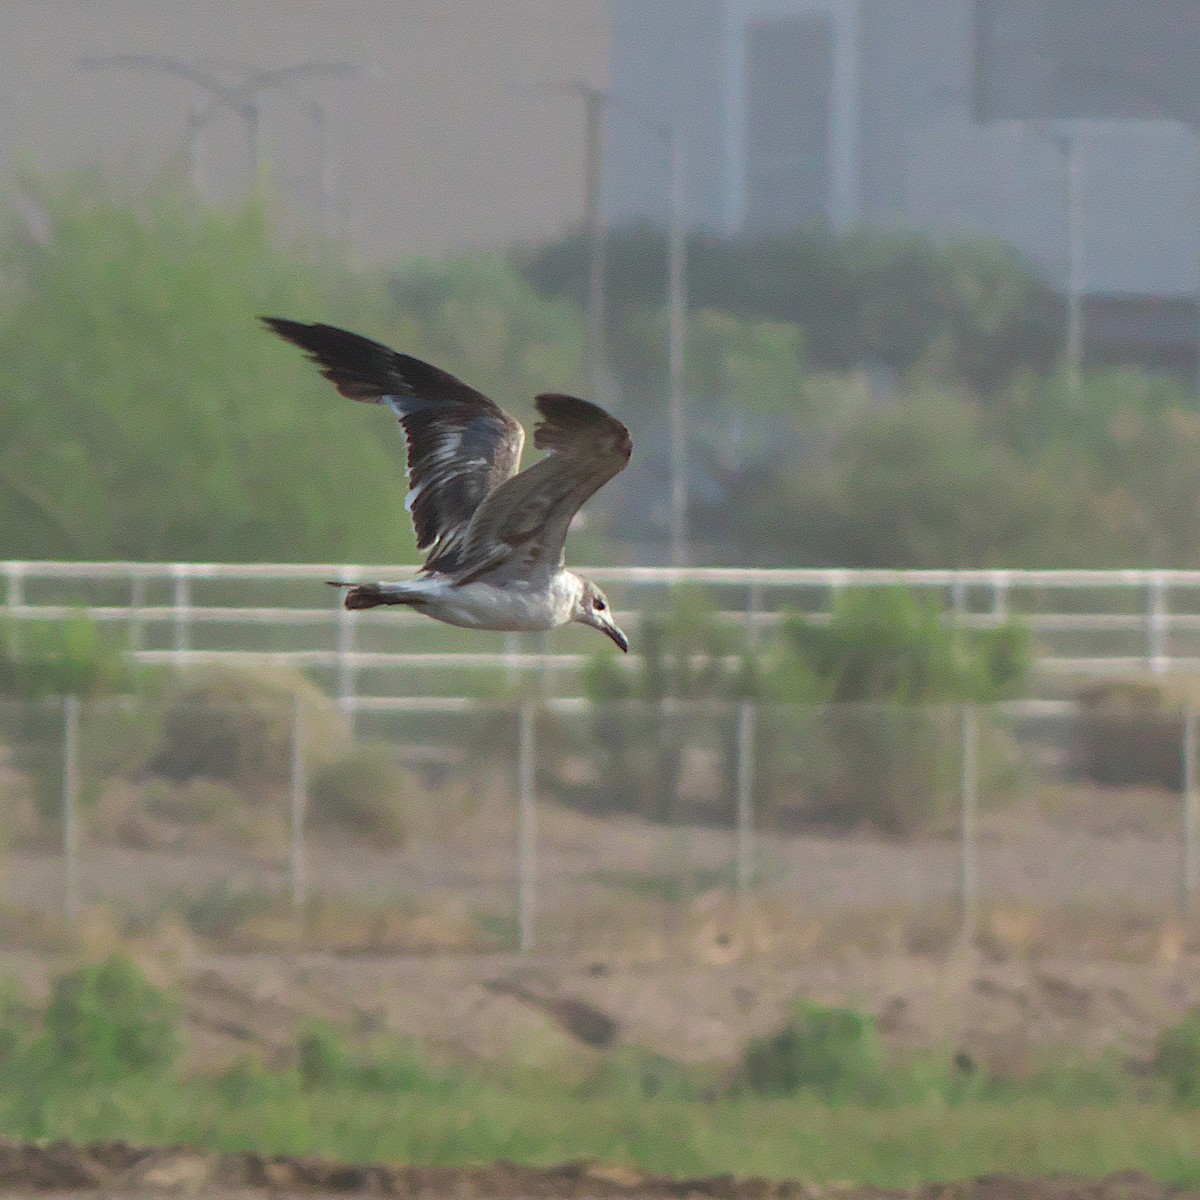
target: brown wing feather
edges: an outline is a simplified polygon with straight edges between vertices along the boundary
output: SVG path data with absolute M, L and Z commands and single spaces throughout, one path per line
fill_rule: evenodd
M 342 395 L 361 402 L 384 403 L 396 414 L 407 438 L 409 487 L 407 505 L 412 517 L 419 549 L 429 550 L 424 569 L 452 573 L 460 567 L 470 521 L 488 494 L 518 470 L 525 433 L 519 423 L 487 397 L 437 367 L 350 332 L 323 324 L 308 324 L 265 316 L 263 322 L 280 336 L 305 350 Z
M 574 515 L 589 498 L 628 464 L 633 447 L 627 427 L 596 405 L 561 393 L 538 395 L 536 404 L 544 419 L 535 427 L 534 446 L 548 451 L 548 456 L 497 487 L 478 509 L 467 535 L 458 584 L 486 577 L 496 581 L 553 572 L 562 567 L 566 535 Z

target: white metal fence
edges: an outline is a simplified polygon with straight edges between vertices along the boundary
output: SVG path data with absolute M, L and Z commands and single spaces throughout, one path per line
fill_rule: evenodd
M 305 667 L 323 680 L 347 713 L 416 709 L 465 709 L 471 702 L 466 673 L 494 671 L 511 681 L 525 671 L 543 674 L 547 694 L 561 699 L 581 697 L 580 670 L 596 649 L 595 633 L 571 628 L 550 636 L 467 634 L 438 625 L 417 614 L 391 610 L 348 612 L 322 584 L 327 579 L 403 578 L 412 568 L 291 564 L 81 563 L 0 562 L 5 611 L 16 620 L 62 616 L 84 607 L 97 621 L 124 626 L 137 657 L 146 663 L 273 662 Z M 584 570 L 606 588 L 637 652 L 637 621 L 648 611 L 661 610 L 671 589 L 683 585 L 703 590 L 727 621 L 741 623 L 754 637 L 770 631 L 789 609 L 820 617 L 844 588 L 903 584 L 940 598 L 949 619 L 982 628 L 1016 614 L 1029 625 L 1036 639 L 1037 664 L 1043 677 L 1148 669 L 1155 672 L 1200 669 L 1200 571 L 767 569 L 609 567 Z

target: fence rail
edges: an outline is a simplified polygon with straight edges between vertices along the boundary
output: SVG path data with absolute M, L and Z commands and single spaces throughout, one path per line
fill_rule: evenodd
M 428 619 L 412 613 L 348 612 L 312 587 L 328 579 L 403 578 L 414 568 L 315 564 L 76 563 L 7 561 L 0 564 L 6 614 L 16 621 L 66 617 L 83 606 L 96 621 L 126 627 L 134 653 L 146 663 L 271 662 L 328 671 L 330 687 L 347 713 L 408 707 L 414 699 L 444 691 L 447 673 L 499 670 L 511 680 L 531 671 L 544 675 L 550 696 L 570 699 L 582 696 L 580 673 L 595 644 L 574 634 L 496 636 L 432 628 Z M 599 567 L 583 570 L 607 588 L 619 618 L 635 635 L 641 614 L 660 605 L 671 588 L 687 585 L 707 590 L 722 620 L 741 625 L 754 638 L 773 628 L 790 608 L 822 620 L 840 591 L 901 584 L 939 598 L 949 620 L 983 629 L 1016 615 L 1030 627 L 1036 640 L 1037 666 L 1043 676 L 1200 669 L 1200 570 L 909 570 Z M 470 690 L 463 674 L 458 699 Z

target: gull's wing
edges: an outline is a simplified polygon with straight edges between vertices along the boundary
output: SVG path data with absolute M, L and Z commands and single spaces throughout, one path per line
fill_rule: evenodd
M 512 579 L 544 578 L 562 567 L 565 539 L 572 519 L 584 502 L 627 465 L 633 448 L 627 427 L 594 404 L 563 394 L 542 394 L 535 401 L 543 419 L 534 430 L 534 445 L 549 452 L 546 457 L 497 487 L 480 506 L 470 525 L 455 585 L 482 578 L 496 583 Z
M 341 394 L 357 401 L 386 404 L 397 416 L 407 437 L 409 490 L 406 502 L 416 530 L 418 549 L 428 550 L 424 569 L 451 572 L 460 569 L 469 523 L 486 496 L 518 470 L 525 434 L 516 420 L 481 393 L 434 366 L 352 333 L 324 324 L 307 324 L 266 316 L 262 321 L 278 335 L 304 349 Z

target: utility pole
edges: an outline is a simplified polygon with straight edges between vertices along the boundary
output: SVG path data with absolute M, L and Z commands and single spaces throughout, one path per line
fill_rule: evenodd
M 586 369 L 593 401 L 603 404 L 609 389 L 605 340 L 606 280 L 605 244 L 606 236 L 603 212 L 603 127 L 606 108 L 614 99 L 609 93 L 582 80 L 544 82 L 542 86 L 550 90 L 565 91 L 583 98 L 585 111 L 584 166 L 584 230 L 587 256 L 586 343 Z
M 286 91 L 287 85 L 299 78 L 322 77 L 342 78 L 361 74 L 363 69 L 356 63 L 311 61 L 279 69 L 259 70 L 239 63 L 220 61 L 221 69 L 241 72 L 245 77 L 237 84 L 228 84 L 213 72 L 189 60 L 155 55 L 118 54 L 105 56 L 83 56 L 78 63 L 85 69 L 130 69 L 170 74 L 184 79 L 205 91 L 212 99 L 204 109 L 192 107 L 188 115 L 186 144 L 190 179 L 198 191 L 202 176 L 199 160 L 200 135 L 216 110 L 224 106 L 235 112 L 245 124 L 250 155 L 256 179 L 262 163 L 261 130 L 261 95 L 271 90 Z M 318 100 L 305 105 L 313 122 L 323 207 L 327 215 L 331 207 L 331 190 L 334 180 L 325 109 Z
M 588 300 L 587 305 L 588 367 L 594 401 L 604 403 L 608 377 L 605 347 L 606 278 L 605 271 L 605 231 L 603 215 L 603 126 L 605 98 L 602 92 L 586 86 L 583 91 L 586 122 L 585 149 L 585 174 L 586 180 L 585 221 L 588 252 Z
M 604 348 L 605 275 L 605 234 L 602 209 L 602 133 L 605 110 L 611 107 L 654 135 L 663 146 L 668 174 L 669 202 L 668 231 L 668 333 L 670 461 L 669 530 L 672 566 L 686 566 L 689 558 L 687 521 L 688 499 L 684 361 L 686 337 L 686 158 L 682 138 L 675 126 L 608 91 L 578 80 L 543 83 L 543 87 L 571 92 L 584 97 L 586 120 L 585 161 L 586 191 L 585 224 L 587 233 L 589 266 L 587 311 L 589 371 L 594 398 L 602 401 L 607 379 Z
M 671 452 L 671 484 L 670 533 L 673 567 L 686 567 L 688 541 L 687 518 L 688 503 L 684 377 L 684 357 L 686 330 L 685 221 L 685 162 L 680 137 L 672 126 L 664 125 L 662 134 L 668 157 L 670 181 L 669 256 L 669 311 L 670 317 L 669 350 Z
M 1083 357 L 1084 317 L 1082 220 L 1083 214 L 1082 166 L 1077 133 L 1068 126 L 1037 122 L 1027 126 L 1037 135 L 1054 145 L 1059 155 L 1062 173 L 1065 220 L 1066 279 L 1067 305 L 1066 355 L 1069 385 L 1073 392 L 1080 388 Z

